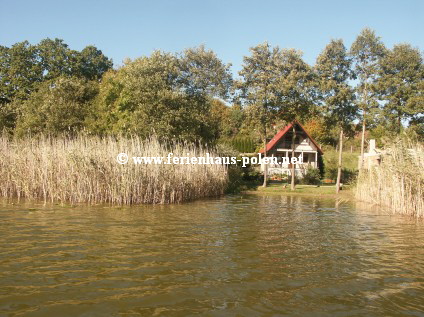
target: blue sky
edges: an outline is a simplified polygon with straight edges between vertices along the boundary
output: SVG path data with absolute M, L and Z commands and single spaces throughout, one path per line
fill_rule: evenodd
M 149 54 L 155 49 L 174 52 L 202 44 L 214 50 L 224 62 L 233 64 L 233 72 L 240 70 L 243 56 L 249 54 L 249 48 L 265 41 L 283 47 L 301 49 L 304 53 L 304 60 L 313 65 L 318 54 L 332 38 L 342 38 L 348 48 L 363 27 L 372 27 L 388 47 L 392 47 L 395 43 L 406 42 L 424 50 L 424 20 L 422 15 L 424 11 L 424 0 L 382 1 L 378 0 L 338 1 L 252 1 L 248 0 L 238 1 L 165 0 L 147 1 L 105 1 L 83 0 L 64 1 L 42 0 L 36 1 L 0 0 L 0 45 L 9 46 L 16 42 L 27 40 L 34 44 L 47 37 L 63 39 L 71 48 L 79 50 L 93 43 L 119 66 L 126 57 L 133 58 Z

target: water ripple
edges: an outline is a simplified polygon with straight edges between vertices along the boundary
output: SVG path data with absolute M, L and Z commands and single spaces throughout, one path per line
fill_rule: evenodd
M 230 196 L 225 198 L 172 206 L 151 206 L 116 208 L 104 206 L 68 208 L 52 205 L 0 204 L 0 316 L 268 316 L 424 316 L 424 224 L 404 217 L 397 217 L 363 209 L 353 204 L 283 196 Z

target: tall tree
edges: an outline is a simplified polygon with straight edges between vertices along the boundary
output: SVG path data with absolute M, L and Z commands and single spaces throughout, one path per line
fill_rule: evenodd
M 82 129 L 85 125 L 85 121 L 90 109 L 90 102 L 97 93 L 97 83 L 92 81 L 90 82 L 83 79 L 72 77 L 60 77 L 41 83 L 38 90 L 32 93 L 28 99 L 19 104 L 20 114 L 16 126 L 16 131 L 18 135 L 45 133 L 56 135 L 64 132 L 71 133 L 75 133 Z
M 313 107 L 313 101 L 316 94 L 314 73 L 312 68 L 302 59 L 302 52 L 292 49 L 282 49 L 279 67 L 281 76 L 278 79 L 277 87 L 278 97 L 278 110 L 277 117 L 287 122 L 297 119 L 303 120 L 309 116 Z M 295 125 L 292 126 L 292 157 L 295 157 L 295 146 L 296 132 Z M 295 164 L 291 164 L 291 190 L 295 190 Z
M 251 55 L 243 58 L 243 68 L 239 73 L 243 80 L 238 85 L 241 91 L 241 97 L 249 107 L 248 112 L 258 124 L 263 139 L 264 149 L 264 156 L 267 156 L 266 142 L 267 132 L 267 128 L 275 115 L 281 100 L 278 88 L 278 83 L 282 75 L 281 70 L 281 51 L 279 47 L 272 47 L 266 42 L 250 48 Z M 264 168 L 264 181 L 263 186 L 267 187 L 267 167 L 265 163 Z
M 280 49 L 278 46 L 273 48 L 267 43 L 263 43 L 251 49 L 251 56 L 244 58 L 243 70 L 239 72 L 243 79 L 240 86 L 242 99 L 246 101 L 249 106 L 248 113 L 253 114 L 260 126 L 263 137 L 264 147 L 264 155 L 266 156 L 266 145 L 267 127 L 272 123 L 278 120 L 283 120 L 287 123 L 297 118 L 301 119 L 307 117 L 312 104 L 313 90 L 313 81 L 314 75 L 311 67 L 303 61 L 301 52 L 293 49 Z M 295 150 L 294 146 L 296 135 L 295 125 L 293 127 L 292 136 L 292 157 L 294 157 Z M 295 167 L 292 163 L 291 177 L 292 175 L 291 186 L 293 191 L 295 188 Z M 264 176 L 264 182 L 263 186 L 267 186 L 267 171 L 265 165 Z
M 105 56 L 102 51 L 98 49 L 93 45 L 89 45 L 84 48 L 80 53 L 77 53 L 77 68 L 76 72 L 81 76 L 89 80 L 100 80 L 105 72 L 112 68 L 113 65 L 112 60 Z
M 231 82 L 227 66 L 223 65 L 213 53 L 195 50 L 189 57 L 157 51 L 148 56 L 126 61 L 124 66 L 116 71 L 109 71 L 102 80 L 99 95 L 96 99 L 97 117 L 92 119 L 93 129 L 100 133 L 126 133 L 144 136 L 155 134 L 159 137 L 189 140 L 213 141 L 217 134 L 216 129 L 210 126 L 214 123 L 210 114 L 212 101 L 215 96 L 224 96 L 228 89 L 226 83 L 219 83 L 219 78 L 226 78 L 225 81 Z M 212 79 L 213 73 L 217 76 Z
M 357 108 L 354 103 L 354 92 L 347 82 L 355 77 L 351 69 L 351 59 L 348 57 L 347 52 L 342 40 L 332 40 L 325 48 L 322 53 L 318 56 L 315 68 L 318 76 L 321 95 L 324 102 L 325 115 L 326 120 L 329 125 L 337 125 L 339 129 L 339 155 L 336 191 L 338 193 L 340 189 L 341 174 L 342 168 L 342 156 L 344 132 L 349 127 L 356 116 L 357 112 Z
M 357 88 L 357 91 L 360 96 L 359 101 L 362 112 L 362 127 L 361 150 L 361 160 L 360 165 L 363 166 L 364 156 L 365 135 L 366 127 L 367 115 L 372 107 L 376 107 L 377 103 L 375 96 L 373 87 L 379 74 L 379 60 L 385 55 L 386 49 L 383 43 L 373 30 L 366 28 L 364 28 L 351 46 L 350 53 L 354 61 L 356 74 L 359 81 Z
M 38 55 L 43 71 L 43 80 L 50 80 L 62 76 L 71 76 L 84 78 L 88 80 L 99 80 L 106 71 L 112 68 L 113 64 L 111 60 L 104 55 L 102 51 L 91 45 L 84 48 L 81 52 L 70 49 L 66 43 L 61 39 L 55 39 L 53 40 L 48 38 L 43 40 L 37 45 Z
M 384 119 L 389 121 L 392 128 L 396 127 L 396 129 L 400 132 L 403 120 L 408 122 L 415 121 L 424 113 L 424 97 L 423 93 L 424 71 L 423 59 L 421 53 L 418 49 L 412 47 L 408 44 L 400 44 L 393 47 L 380 62 L 380 77 L 378 81 L 378 86 L 383 102 L 381 106 Z
M 43 71 L 43 80 L 50 80 L 62 76 L 69 76 L 76 72 L 78 68 L 77 64 L 78 62 L 76 56 L 77 52 L 71 50 L 65 42 L 61 39 L 54 39 L 46 38 L 41 41 L 37 46 L 38 54 Z
M 186 92 L 191 95 L 205 95 L 214 98 L 228 99 L 233 83 L 232 75 L 230 70 L 231 64 L 224 64 L 212 50 L 207 50 L 202 44 L 201 46 L 187 49 L 181 54 L 177 54 L 180 71 L 180 84 L 184 87 Z
M 36 84 L 41 81 L 42 75 L 42 69 L 38 62 L 38 52 L 36 46 L 30 45 L 28 41 L 13 44 L 10 48 L 4 46 L 0 46 L 0 103 L 8 103 L 16 98 L 21 100 L 26 99 L 35 88 Z

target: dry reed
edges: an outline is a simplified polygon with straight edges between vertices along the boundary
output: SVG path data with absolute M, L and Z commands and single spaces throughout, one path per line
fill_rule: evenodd
M 62 137 L 56 138 L 46 137 L 30 138 L 19 140 L 10 140 L 4 136 L 0 138 L 0 196 L 75 203 L 85 202 L 90 203 L 134 204 L 149 203 L 158 204 L 175 203 L 223 194 L 227 181 L 227 166 L 217 164 L 151 165 L 142 164 L 136 165 L 131 162 L 125 165 L 117 164 L 116 154 L 124 152 L 131 156 L 150 156 L 165 157 L 170 151 L 176 156 L 184 157 L 188 152 L 192 156 L 205 156 L 208 149 L 183 143 L 162 144 L 157 139 L 141 140 L 137 137 L 129 138 L 103 138 L 84 136 L 73 138 Z
M 368 202 L 388 208 L 395 214 L 404 214 L 419 217 L 424 217 L 424 148 L 422 144 L 416 142 L 406 141 L 398 141 L 387 147 L 382 157 L 382 161 L 380 165 L 372 168 L 368 171 L 362 171 L 359 176 L 356 191 L 356 198 L 362 201 Z

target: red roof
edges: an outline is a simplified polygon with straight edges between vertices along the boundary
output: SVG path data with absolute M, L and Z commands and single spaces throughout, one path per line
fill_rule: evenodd
M 322 156 L 323 152 L 316 142 L 315 141 L 308 133 L 300 123 L 296 120 L 294 120 L 294 121 L 281 130 L 268 142 L 266 146 L 267 152 L 273 149 L 275 146 L 296 123 L 303 131 L 311 141 L 316 147 L 318 151 Z M 260 149 L 259 153 L 264 153 L 264 149 Z

